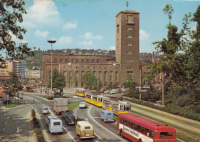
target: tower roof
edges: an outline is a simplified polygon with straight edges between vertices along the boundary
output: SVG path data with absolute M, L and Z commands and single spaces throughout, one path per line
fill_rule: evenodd
M 129 10 L 124 10 L 126 11 L 122 11 L 118 12 L 116 16 L 117 16 L 122 13 L 127 14 L 139 14 L 139 12 L 137 12 Z

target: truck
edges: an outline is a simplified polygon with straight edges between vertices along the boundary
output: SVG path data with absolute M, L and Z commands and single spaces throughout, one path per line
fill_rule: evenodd
M 5 95 L 3 88 L 4 87 L 0 87 L 0 98 L 4 97 Z
M 68 110 L 68 99 L 66 98 L 54 98 L 54 103 L 53 101 L 54 105 L 53 109 L 56 114 L 59 114 L 64 111 Z
M 50 134 L 55 133 L 62 133 L 63 131 L 62 127 L 63 128 L 62 120 L 58 118 L 55 116 L 47 116 L 45 120 L 46 122 L 46 124 L 50 133 Z

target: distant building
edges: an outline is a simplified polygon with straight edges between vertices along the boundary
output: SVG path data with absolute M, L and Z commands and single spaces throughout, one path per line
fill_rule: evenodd
M 108 55 L 109 53 L 107 50 L 102 50 L 101 49 L 102 54 L 107 54 L 107 55 L 91 55 L 96 54 L 101 51 L 100 50 L 94 51 L 96 50 L 91 50 L 83 49 L 82 52 L 86 54 L 81 55 L 75 54 L 52 54 L 52 68 L 55 68 L 61 73 L 65 76 L 66 82 L 66 87 L 71 88 L 84 87 L 82 77 L 87 71 L 90 71 L 102 82 L 103 86 L 107 86 L 110 84 L 118 83 L 119 86 L 122 86 L 124 81 L 126 81 L 128 76 L 131 76 L 134 82 L 139 83 L 139 13 L 134 11 L 120 11 L 116 17 L 116 53 L 115 57 L 111 57 Z M 43 54 L 43 77 L 42 84 L 47 84 L 49 77 L 51 74 L 51 54 Z

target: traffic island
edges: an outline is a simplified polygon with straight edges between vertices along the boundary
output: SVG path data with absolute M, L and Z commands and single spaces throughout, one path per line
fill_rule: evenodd
M 31 114 L 32 115 L 32 119 L 34 131 L 34 133 L 36 136 L 38 142 L 45 142 L 42 131 L 41 130 L 40 125 L 37 119 L 35 110 L 33 108 Z

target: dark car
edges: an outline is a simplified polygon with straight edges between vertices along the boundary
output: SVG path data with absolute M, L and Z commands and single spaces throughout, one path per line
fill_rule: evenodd
M 68 125 L 75 125 L 77 121 L 76 122 L 76 118 L 71 110 L 67 110 L 67 111 L 62 112 L 62 116 L 65 121 Z

